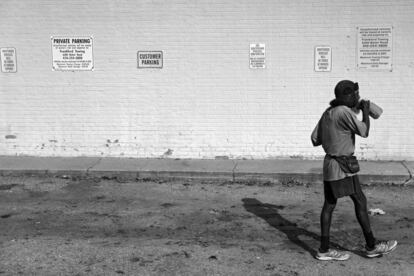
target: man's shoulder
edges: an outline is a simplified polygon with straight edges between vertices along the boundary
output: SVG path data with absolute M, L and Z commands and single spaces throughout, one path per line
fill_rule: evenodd
M 333 113 L 337 115 L 355 115 L 355 112 L 350 108 L 344 105 L 341 105 L 334 107 L 332 110 Z
M 352 112 L 352 109 L 345 105 L 340 105 L 335 107 L 332 109 L 338 112 Z
M 332 108 L 329 111 L 328 109 L 328 114 L 325 114 L 329 117 L 334 120 L 338 120 L 343 121 L 341 120 L 350 121 L 354 121 L 355 118 L 357 118 L 357 114 L 350 108 L 344 105 L 340 105 Z

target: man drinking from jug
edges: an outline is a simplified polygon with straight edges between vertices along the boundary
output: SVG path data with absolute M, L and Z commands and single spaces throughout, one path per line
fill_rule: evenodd
M 324 203 L 320 217 L 321 231 L 321 245 L 315 257 L 319 260 L 346 260 L 351 257 L 348 253 L 330 249 L 329 244 L 330 230 L 332 214 L 336 206 L 337 200 L 345 196 L 350 196 L 354 204 L 357 219 L 361 227 L 366 241 L 365 252 L 367 257 L 374 257 L 389 253 L 395 249 L 397 245 L 397 241 L 393 240 L 385 241 L 380 241 L 376 240 L 372 231 L 368 215 L 367 206 L 367 200 L 361 188 L 358 176 L 359 166 L 358 162 L 354 155 L 355 145 L 355 134 L 364 138 L 368 137 L 370 128 L 370 101 L 360 100 L 358 83 L 347 80 L 343 80 L 338 83 L 335 88 L 335 99 L 330 102 L 330 106 L 322 115 L 311 135 L 311 139 L 314 146 L 322 145 L 326 154 L 323 163 L 324 197 Z M 362 110 L 362 121 L 358 120 L 354 111 L 358 109 Z

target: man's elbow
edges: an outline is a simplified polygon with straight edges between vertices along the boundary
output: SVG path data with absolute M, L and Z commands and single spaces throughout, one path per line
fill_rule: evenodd
M 318 140 L 316 140 L 312 139 L 312 143 L 314 147 L 322 145 L 320 144 L 322 143 Z

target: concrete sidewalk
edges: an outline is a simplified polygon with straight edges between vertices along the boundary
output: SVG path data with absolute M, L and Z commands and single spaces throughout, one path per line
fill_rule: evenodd
M 26 174 L 77 175 L 85 175 L 114 177 L 143 178 L 147 177 L 168 178 L 216 178 L 229 179 L 237 181 L 255 179 L 275 180 L 280 182 L 287 181 L 299 181 L 307 183 L 320 183 L 322 179 L 322 160 L 274 159 L 270 160 L 237 160 L 185 159 L 145 159 L 100 157 L 41 157 L 19 156 L 0 156 L 0 173 L 4 175 L 11 174 Z M 414 161 L 360 161 L 361 171 L 359 175 L 364 184 L 413 184 Z

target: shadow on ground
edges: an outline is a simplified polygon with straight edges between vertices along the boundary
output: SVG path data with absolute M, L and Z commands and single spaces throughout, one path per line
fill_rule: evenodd
M 320 240 L 320 235 L 316 234 L 305 229 L 297 226 L 297 224 L 283 217 L 279 214 L 279 210 L 285 209 L 285 206 L 279 205 L 275 205 L 261 202 L 254 198 L 243 198 L 242 200 L 244 208 L 249 212 L 263 219 L 270 225 L 286 235 L 289 240 L 295 244 L 299 246 L 308 252 L 313 256 L 317 253 L 316 249 L 307 244 L 305 241 L 300 239 L 300 236 L 310 237 L 319 242 Z M 336 243 L 331 242 L 331 246 L 341 250 L 350 251 L 358 255 L 363 256 L 362 252 L 357 250 L 351 250 L 347 249 L 340 245 Z

